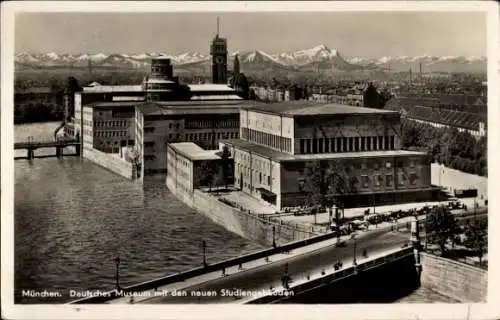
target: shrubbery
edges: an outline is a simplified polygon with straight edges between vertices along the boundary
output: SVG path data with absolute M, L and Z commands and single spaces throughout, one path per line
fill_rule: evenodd
M 423 150 L 428 152 L 433 155 L 433 160 L 455 169 L 465 172 L 483 176 L 487 176 L 487 137 L 482 137 L 478 140 L 468 132 L 460 132 L 455 128 L 437 128 L 430 125 L 410 120 L 402 120 L 402 145 L 404 149 L 415 150 Z

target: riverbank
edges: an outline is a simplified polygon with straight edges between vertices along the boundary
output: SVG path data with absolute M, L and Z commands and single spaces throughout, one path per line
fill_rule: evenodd
M 277 245 L 305 239 L 322 234 L 326 231 L 326 228 L 315 228 L 299 224 L 293 225 L 285 224 L 279 220 L 264 219 L 265 218 L 228 201 L 224 201 L 224 193 L 212 193 L 197 189 L 190 192 L 180 188 L 176 188 L 174 183 L 167 175 L 166 184 L 170 192 L 185 204 L 206 216 L 216 223 L 224 227 L 225 229 L 262 245 L 271 246 L 275 243 Z

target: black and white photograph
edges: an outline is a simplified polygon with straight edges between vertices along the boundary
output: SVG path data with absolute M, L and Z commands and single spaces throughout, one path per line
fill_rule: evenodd
M 438 319 L 492 319 L 500 314 L 485 311 L 492 307 L 495 261 L 489 206 L 498 204 L 494 183 L 488 190 L 488 175 L 495 181 L 498 144 L 498 6 L 492 2 L 435 3 L 407 2 L 269 2 L 95 2 L 20 2 L 2 3 L 2 307 L 5 318 L 33 318 L 30 307 L 62 307 L 66 318 L 92 316 L 89 310 L 96 305 L 135 318 L 259 318 L 278 305 L 286 305 L 290 311 L 272 317 L 307 317 L 312 304 L 326 309 L 318 317 L 340 316 L 337 307 L 366 308 L 357 316 L 376 319 L 368 306 L 399 310 L 394 319 L 427 319 L 418 312 L 444 304 Z M 209 311 L 222 305 L 238 311 L 231 315 Z M 167 314 L 180 304 L 183 315 Z M 151 309 L 165 310 L 157 314 L 144 313 Z

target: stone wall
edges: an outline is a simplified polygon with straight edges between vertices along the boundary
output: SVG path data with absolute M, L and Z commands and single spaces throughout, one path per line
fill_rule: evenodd
M 107 169 L 128 179 L 133 179 L 133 171 L 132 164 L 120 158 L 114 154 L 105 153 L 95 149 L 84 149 L 83 157 Z
M 175 196 L 187 205 L 196 210 L 204 214 L 216 223 L 222 226 L 232 232 L 246 238 L 264 245 L 272 245 L 273 241 L 273 225 L 275 228 L 275 234 L 276 244 L 279 245 L 293 241 L 306 239 L 319 234 L 312 232 L 312 229 L 302 225 L 291 225 L 283 224 L 279 221 L 272 221 L 244 211 L 219 201 L 219 197 L 196 189 L 192 193 L 188 193 L 179 188 L 175 188 L 174 181 L 167 176 L 166 184 L 169 189 Z
M 424 253 L 421 256 L 422 272 L 422 276 L 421 280 L 422 286 L 426 287 L 442 295 L 446 296 L 463 303 L 481 302 L 485 302 L 487 297 L 487 271 L 482 269 L 459 262 Z

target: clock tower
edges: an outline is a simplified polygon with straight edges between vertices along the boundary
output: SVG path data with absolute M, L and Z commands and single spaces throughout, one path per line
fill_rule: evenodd
M 227 39 L 219 37 L 219 18 L 217 18 L 217 33 L 211 44 L 210 53 L 212 57 L 212 83 L 217 84 L 227 84 L 228 79 L 227 78 Z

